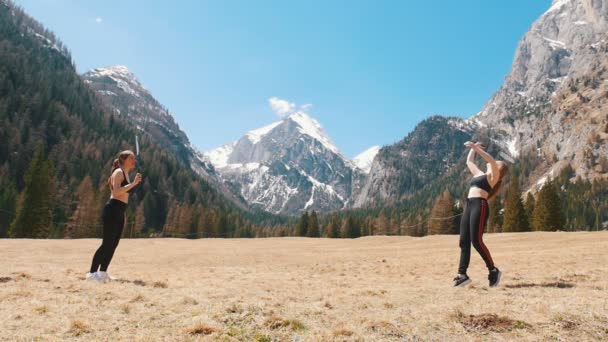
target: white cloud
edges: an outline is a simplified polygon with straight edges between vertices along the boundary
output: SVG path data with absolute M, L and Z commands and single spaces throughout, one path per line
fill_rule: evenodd
M 283 117 L 290 114 L 294 112 L 296 108 L 296 105 L 286 100 L 281 99 L 276 97 L 271 97 L 268 101 L 271 108 L 279 117 Z
M 104 20 L 100 17 L 97 17 L 95 20 L 95 22 L 99 24 L 100 23 Z
M 305 104 L 300 107 L 300 110 L 304 112 L 308 112 L 312 107 L 313 105 L 309 103 L 307 104 Z

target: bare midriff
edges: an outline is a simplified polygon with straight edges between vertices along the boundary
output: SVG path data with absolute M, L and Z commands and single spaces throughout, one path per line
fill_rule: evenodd
M 111 189 L 110 199 L 115 199 L 125 203 L 128 204 L 129 194 L 128 192 L 116 193 L 115 189 L 113 186 Z M 121 177 L 122 179 L 122 172 L 120 173 L 115 172 L 112 176 L 112 184 L 115 184 L 113 177 Z M 127 180 L 130 184 L 128 173 L 125 172 L 124 174 L 127 179 Z
M 486 191 L 480 188 L 476 187 L 471 187 L 469 190 L 467 198 L 477 198 L 481 197 L 482 198 L 487 199 L 489 195 Z

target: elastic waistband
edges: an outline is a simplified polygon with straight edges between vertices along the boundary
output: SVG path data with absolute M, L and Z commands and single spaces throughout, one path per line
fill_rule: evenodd
M 467 198 L 467 202 L 475 200 L 483 201 L 487 201 L 487 199 L 482 197 L 470 197 L 472 198 Z
M 127 204 L 119 200 L 115 199 L 111 199 L 106 203 L 109 205 L 114 206 L 112 207 L 117 207 L 121 209 L 126 209 L 127 205 Z

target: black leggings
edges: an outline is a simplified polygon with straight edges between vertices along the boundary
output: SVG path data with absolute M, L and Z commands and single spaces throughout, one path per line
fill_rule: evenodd
M 489 271 L 495 266 L 489 251 L 483 242 L 482 236 L 487 222 L 489 211 L 489 205 L 485 198 L 468 198 L 466 204 L 463 215 L 460 222 L 460 245 L 461 251 L 458 274 L 466 274 L 470 262 L 471 248 L 471 243 L 483 259 Z
M 104 205 L 102 220 L 103 220 L 103 238 L 101 246 L 99 247 L 94 255 L 90 271 L 92 273 L 97 272 L 98 268 L 102 271 L 106 271 L 110 263 L 120 239 L 124 227 L 125 213 L 127 205 L 123 202 L 115 199 L 109 199 L 111 200 Z

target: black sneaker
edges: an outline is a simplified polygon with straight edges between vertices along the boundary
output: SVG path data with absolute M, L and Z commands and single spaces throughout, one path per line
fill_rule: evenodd
M 470 283 L 471 281 L 471 279 L 466 275 L 458 274 L 454 279 L 454 287 L 463 287 Z
M 497 268 L 495 267 L 491 270 L 490 271 L 488 277 L 489 282 L 489 286 L 493 288 L 498 286 L 501 278 L 502 272 Z

